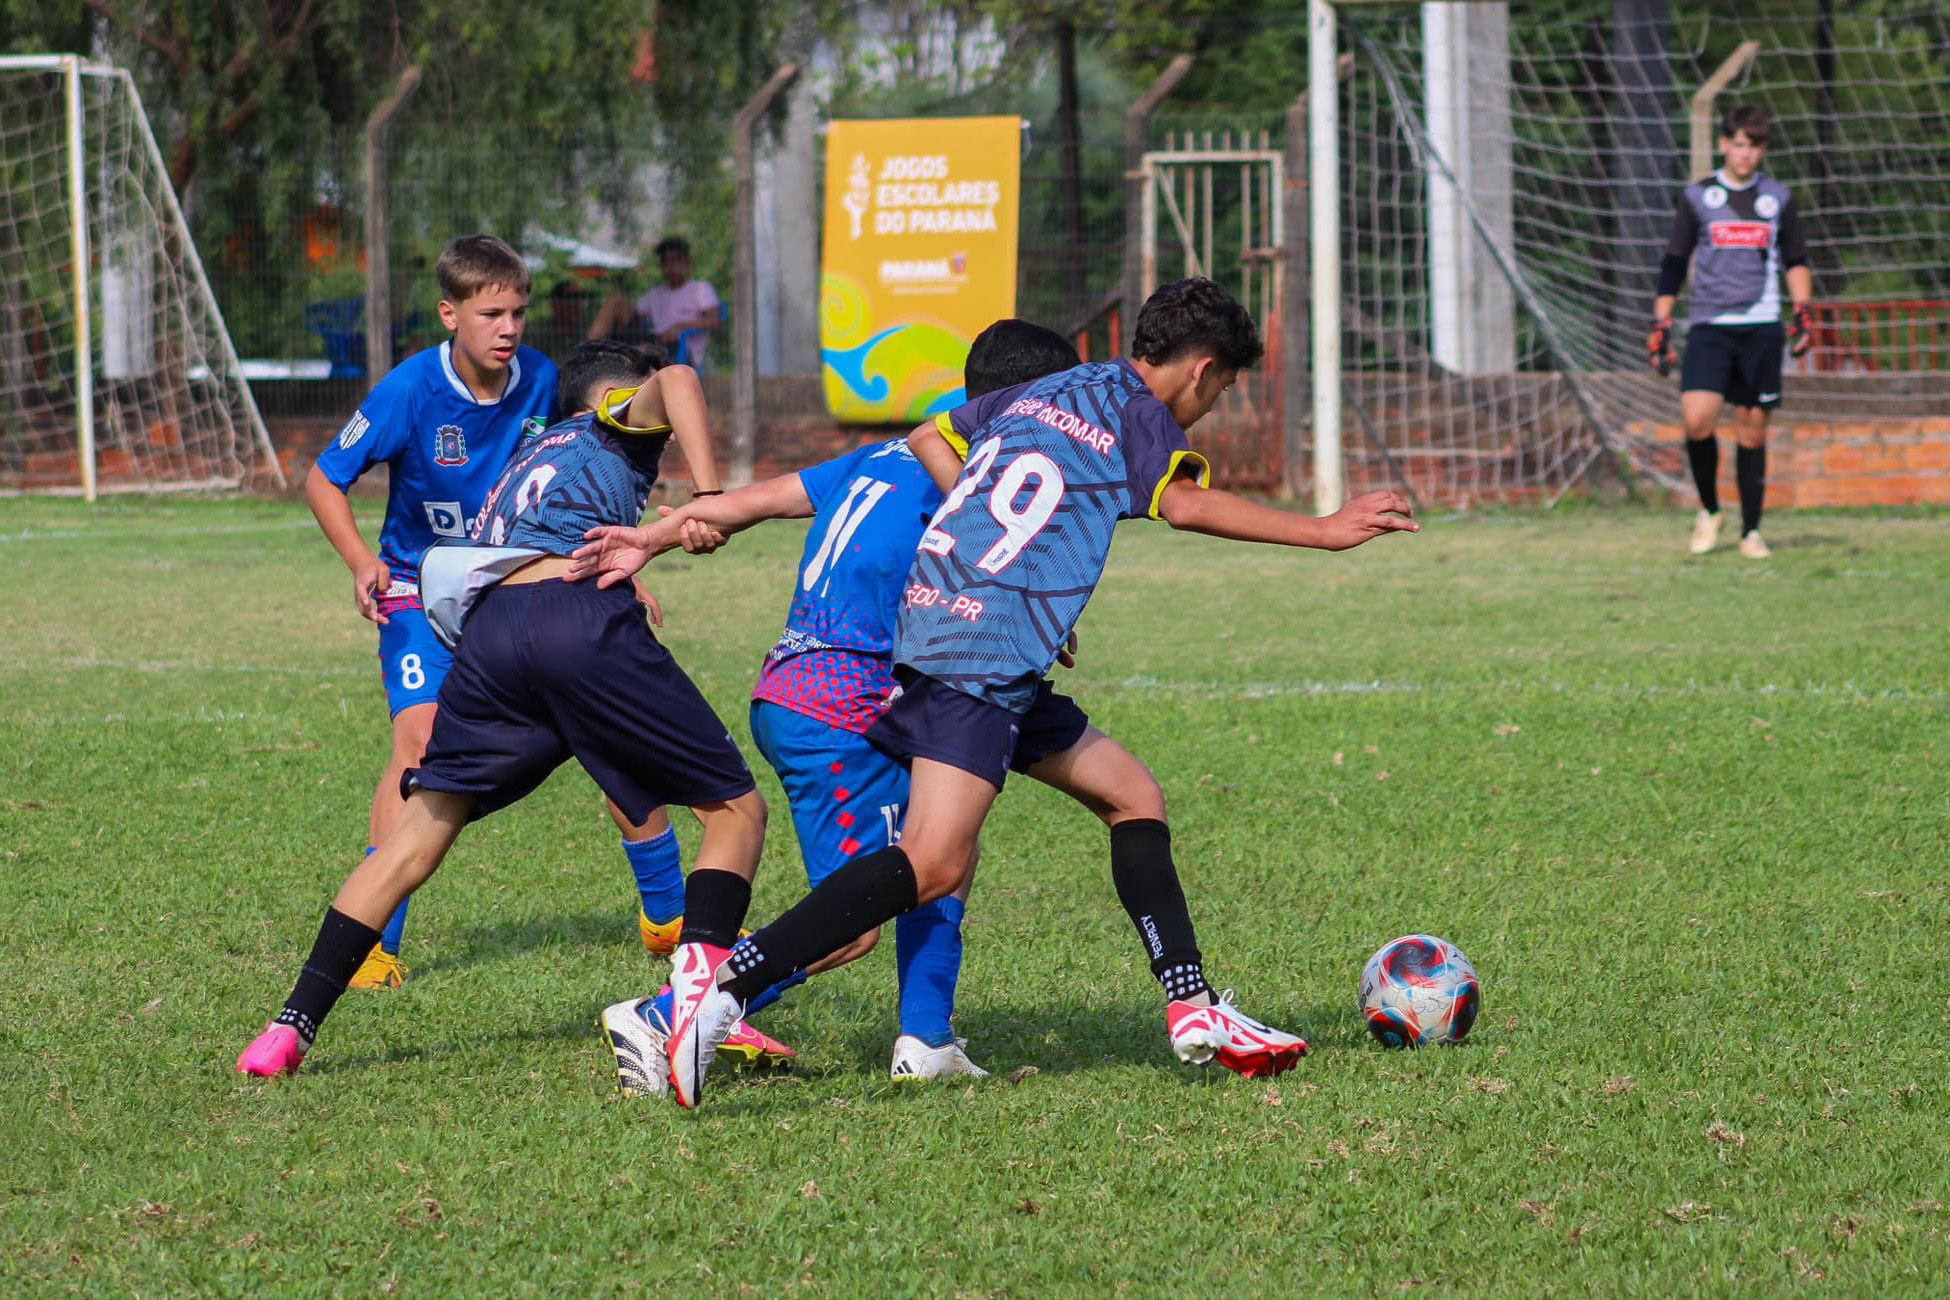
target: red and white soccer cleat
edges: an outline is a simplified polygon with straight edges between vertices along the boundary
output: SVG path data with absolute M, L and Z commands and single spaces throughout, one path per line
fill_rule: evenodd
M 695 1108 L 701 1100 L 704 1079 L 717 1049 L 733 1032 L 741 1020 L 743 1008 L 736 998 L 718 989 L 715 977 L 729 950 L 699 943 L 682 943 L 674 952 L 670 984 L 672 992 L 671 1030 L 666 1049 L 669 1057 L 669 1078 L 674 1098 L 684 1108 Z
M 1235 1006 L 1229 989 L 1209 1008 L 1182 1001 L 1171 1001 L 1167 1008 L 1168 1037 L 1175 1054 L 1186 1064 L 1202 1065 L 1213 1061 L 1248 1078 L 1270 1077 L 1293 1067 L 1310 1049 L 1301 1037 L 1275 1029 L 1248 1016 Z
M 275 1077 L 296 1072 L 310 1046 L 294 1027 L 272 1023 L 268 1025 L 239 1056 L 236 1067 L 238 1072 L 260 1077 Z

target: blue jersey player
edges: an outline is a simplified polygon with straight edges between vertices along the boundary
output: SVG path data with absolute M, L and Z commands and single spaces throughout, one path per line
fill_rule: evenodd
M 524 798 L 567 758 L 575 757 L 631 823 L 641 823 L 670 801 L 692 807 L 702 826 L 701 844 L 685 888 L 681 953 L 722 959 L 744 918 L 763 834 L 765 810 L 744 760 L 703 697 L 654 637 L 634 590 L 564 582 L 572 553 L 590 527 L 636 521 L 656 479 L 658 459 L 672 432 L 694 458 L 708 447 L 709 433 L 695 372 L 678 366 L 643 379 L 648 362 L 629 348 L 606 354 L 617 368 L 591 410 L 557 424 L 524 443 L 484 496 L 469 547 L 440 548 L 426 563 L 428 601 L 459 645 L 442 686 L 425 755 L 401 777 L 403 807 L 381 845 L 352 872 L 328 909 L 313 948 L 283 1008 L 238 1058 L 239 1072 L 268 1076 L 295 1071 L 389 914 L 434 871 L 466 823 Z M 634 1090 L 662 1090 L 659 1078 L 642 1080 Z
M 1053 692 L 1043 675 L 1060 656 L 1106 561 L 1114 525 L 1122 518 L 1160 518 L 1177 528 L 1241 539 L 1340 551 L 1390 531 L 1416 530 L 1405 501 L 1392 492 L 1369 493 L 1323 519 L 1300 517 L 1206 487 L 1207 468 L 1183 434 L 1263 352 L 1255 325 L 1240 305 L 1210 280 L 1191 279 L 1160 287 L 1138 313 L 1132 358 L 1096 364 L 989 394 L 951 413 L 951 435 L 925 424 L 909 434 L 909 445 L 947 495 L 923 538 L 909 579 L 893 657 L 901 689 L 867 735 L 876 746 L 911 765 L 910 799 L 899 843 L 847 862 L 786 913 L 744 940 L 708 975 L 681 944 L 674 962 L 672 1028 L 667 1045 L 673 1092 L 681 1105 L 697 1105 L 714 1044 L 735 1026 L 745 1002 L 872 927 L 960 889 L 971 871 L 982 824 L 1010 770 L 1027 771 L 1068 790 L 1108 824 L 1112 879 L 1165 993 L 1167 1039 L 1179 1059 L 1200 1065 L 1213 1060 L 1253 1077 L 1287 1069 L 1307 1050 L 1304 1041 L 1248 1017 L 1209 987 L 1171 854 L 1162 793 L 1143 763 L 1087 723 L 1075 703 Z
M 383 840 L 400 808 L 399 775 L 420 757 L 431 727 L 436 696 L 452 657 L 427 624 L 419 592 L 419 562 L 428 547 L 443 538 L 465 539 L 484 497 L 522 438 L 547 424 L 555 400 L 556 368 L 544 355 L 521 346 L 530 282 L 526 263 L 505 241 L 486 234 L 456 239 L 438 258 L 439 316 L 453 338 L 401 361 L 370 393 L 311 468 L 305 497 L 327 538 L 351 571 L 356 609 L 379 627 L 379 656 L 392 726 L 391 753 L 371 801 L 367 853 Z M 345 494 L 363 474 L 382 464 L 388 471 L 388 499 L 377 552 L 366 547 Z M 404 900 L 353 983 L 355 987 L 397 987 L 405 971 L 397 956 L 406 913 Z
M 893 843 L 904 815 L 909 780 L 905 768 L 864 739 L 893 690 L 893 642 L 907 575 L 923 532 L 943 498 L 941 491 L 901 438 L 873 442 L 817 466 L 747 486 L 680 511 L 722 537 L 767 519 L 812 517 L 784 631 L 763 662 L 749 711 L 752 735 L 786 791 L 809 884 L 816 886 L 845 862 Z M 960 963 L 964 888 L 900 916 L 895 927 L 899 1023 L 890 1072 L 897 1081 L 984 1075 L 950 1027 Z M 968 394 L 978 395 L 1069 368 L 1079 362 L 1074 346 L 1052 330 L 1023 320 L 1002 320 L 974 340 L 964 373 Z M 642 529 L 606 528 L 577 555 L 589 557 L 582 573 L 604 571 L 611 583 L 647 560 Z M 877 929 L 760 994 L 746 1010 L 753 1015 L 806 976 L 852 961 L 875 947 Z M 639 1056 L 660 1053 L 670 1011 L 668 992 L 661 1003 L 637 1007 L 647 1026 L 634 1050 Z

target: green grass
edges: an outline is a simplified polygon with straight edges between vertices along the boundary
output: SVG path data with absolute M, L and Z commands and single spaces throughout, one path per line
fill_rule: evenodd
M 469 833 L 414 905 L 406 989 L 342 1002 L 301 1076 L 270 1084 L 237 1078 L 230 1063 L 287 990 L 326 901 L 357 857 L 387 735 L 370 634 L 302 507 L 260 501 L 0 501 L 0 646 L 7 704 L 0 718 L 0 1170 L 0 1291 L 578 1293 L 1252 1293 L 1695 1294 L 1937 1292 L 1950 1274 L 1945 936 L 1950 914 L 1950 598 L 1944 515 L 1779 515 L 1771 563 L 1684 555 L 1685 519 L 1631 511 L 1446 520 L 1345 556 L 1276 552 L 1131 527 L 1085 620 L 1075 694 L 1160 774 L 1210 972 L 1258 1016 L 1305 1031 L 1316 1054 L 1270 1083 L 1177 1068 L 1164 1047 L 1157 993 L 1109 885 L 1102 828 L 1049 791 L 1012 783 L 986 833 L 958 1022 L 992 1081 L 900 1091 L 884 1075 L 893 1031 L 890 953 L 814 982 L 766 1022 L 804 1056 L 795 1076 L 724 1081 L 697 1115 L 617 1099 L 591 1019 L 603 1004 L 656 983 L 635 938 L 629 877 L 592 785 L 575 769 Z M 753 669 L 782 617 L 800 531 L 775 525 L 710 558 L 653 565 L 672 646 L 738 734 Z M 1385 938 L 1417 929 L 1460 943 L 1484 976 L 1485 1015 L 1460 1049 L 1391 1055 L 1368 1041 L 1353 1004 L 1360 963 Z M 803 890 L 782 799 L 753 908 L 767 917 Z

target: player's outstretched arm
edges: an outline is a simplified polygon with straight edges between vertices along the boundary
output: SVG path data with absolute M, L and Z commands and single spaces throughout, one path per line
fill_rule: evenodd
M 1331 515 L 1316 517 L 1295 514 L 1265 506 L 1223 490 L 1202 488 L 1189 478 L 1174 479 L 1159 496 L 1160 516 L 1176 529 L 1241 540 L 1336 551 L 1351 549 L 1387 532 L 1420 531 L 1407 501 L 1393 491 L 1373 491 L 1351 500 Z
M 308 474 L 305 485 L 306 500 L 326 537 L 351 571 L 356 605 L 362 617 L 383 625 L 388 620 L 377 609 L 376 595 L 384 592 L 392 582 L 389 568 L 366 544 L 358 528 L 345 494 L 314 464 Z
M 588 530 L 585 544 L 573 553 L 574 562 L 567 576 L 571 581 L 597 574 L 599 588 L 629 579 L 655 556 L 680 546 L 693 553 L 715 550 L 728 536 L 767 519 L 809 517 L 815 512 L 797 473 L 751 484 L 724 495 L 695 500 L 678 510 L 660 506 L 657 522 L 634 527 L 604 526 Z
M 952 488 L 963 467 L 962 458 L 955 449 L 941 434 L 932 420 L 917 426 L 907 437 L 907 445 L 939 489 L 945 493 Z
M 633 428 L 645 428 L 668 423 L 682 451 L 696 492 L 716 492 L 721 488 L 702 387 L 697 372 L 689 365 L 673 364 L 662 368 L 641 386 L 629 406 L 627 422 Z

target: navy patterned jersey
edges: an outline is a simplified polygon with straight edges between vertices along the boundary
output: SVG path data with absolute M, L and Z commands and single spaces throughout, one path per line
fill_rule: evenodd
M 586 531 L 600 525 L 635 525 L 639 520 L 657 476 L 657 460 L 670 434 L 669 427 L 634 431 L 617 423 L 615 413 L 624 409 L 634 390 L 617 390 L 602 421 L 591 411 L 560 422 L 522 444 L 486 498 L 470 540 L 479 545 L 526 548 L 552 555 L 568 555 L 583 544 Z
M 1020 713 L 1028 708 L 1040 680 L 1069 636 L 1103 571 L 1117 521 L 1156 516 L 1164 486 L 1188 468 L 1207 482 L 1207 463 L 1189 449 L 1183 431 L 1126 359 L 1086 365 L 984 396 L 946 414 L 944 432 L 964 455 L 965 467 L 924 533 L 904 594 L 894 660 L 966 693 Z

